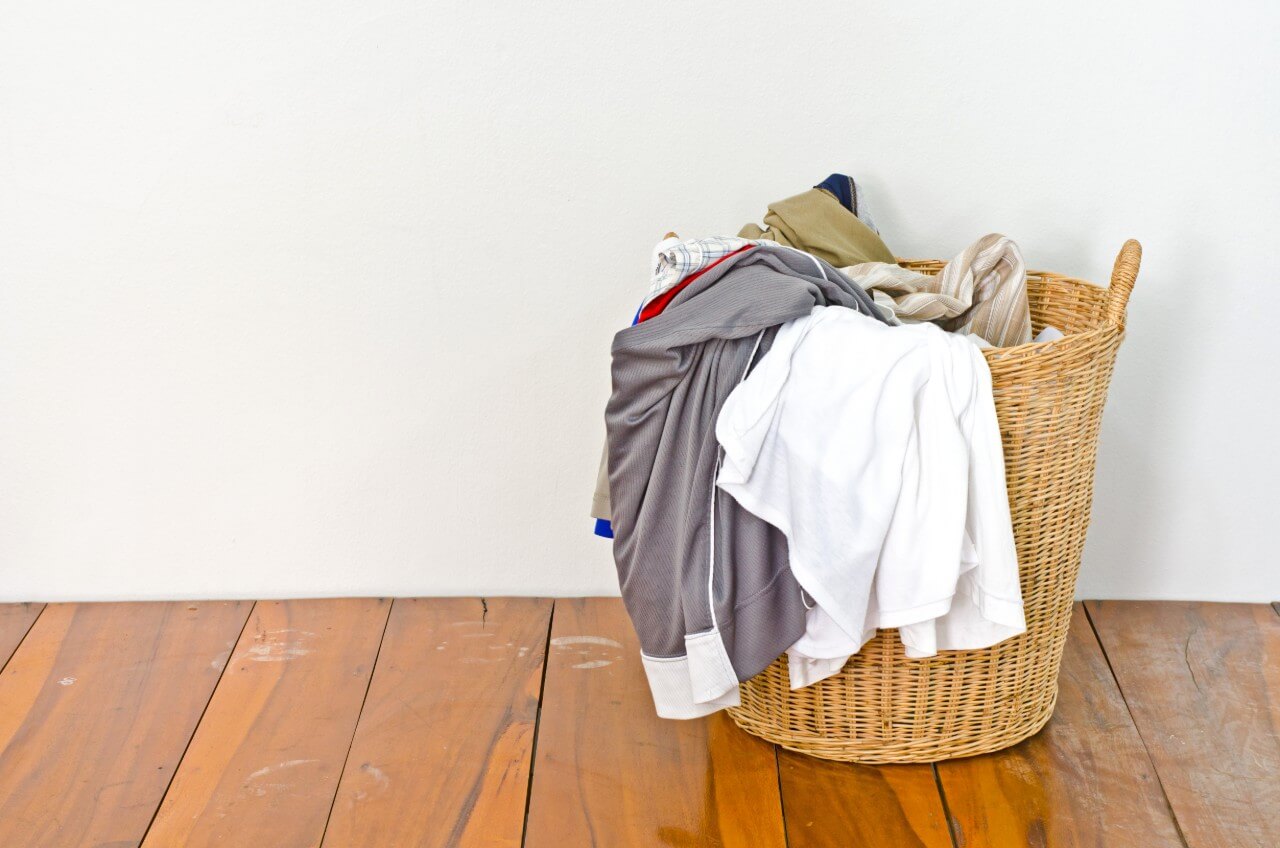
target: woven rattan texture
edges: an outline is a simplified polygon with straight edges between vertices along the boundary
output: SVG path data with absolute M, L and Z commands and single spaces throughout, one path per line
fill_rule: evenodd
M 1004 448 L 1008 487 L 1028 632 L 985 650 L 944 652 L 929 659 L 907 659 L 896 630 L 883 630 L 832 678 L 798 690 L 790 690 L 785 654 L 759 675 L 741 684 L 741 706 L 729 711 L 739 727 L 789 749 L 827 759 L 877 763 L 934 761 L 988 752 L 1012 745 L 1039 730 L 1051 716 L 1057 693 L 1057 680 L 1091 508 L 1097 437 L 1112 370 L 1123 337 L 1125 306 L 1138 270 L 1140 247 L 1130 240 L 1118 256 L 1110 290 L 1047 272 L 1028 273 L 1029 299 L 1035 331 L 1052 324 L 1068 335 L 1061 340 L 986 351 Z M 935 261 L 904 261 L 905 266 L 936 274 L 943 264 Z

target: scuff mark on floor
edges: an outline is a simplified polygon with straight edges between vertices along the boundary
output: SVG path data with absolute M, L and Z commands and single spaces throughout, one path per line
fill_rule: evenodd
M 370 763 L 365 762 L 360 767 L 360 771 L 373 780 L 374 786 L 368 791 L 359 788 L 353 792 L 353 799 L 358 802 L 364 800 L 369 797 L 370 791 L 384 792 L 390 785 L 390 780 L 386 773 Z
M 268 766 L 260 769 L 250 774 L 245 782 L 251 781 L 282 769 L 290 768 L 305 764 L 319 762 L 315 759 L 295 759 L 282 762 L 274 766 Z
M 606 637 L 590 635 L 556 637 L 550 640 L 551 647 L 558 653 L 577 653 L 582 661 L 571 664 L 572 669 L 586 670 L 603 668 L 611 665 L 622 657 L 621 649 L 622 645 L 617 641 Z
M 364 763 L 361 767 L 362 771 L 370 775 L 380 787 L 389 785 L 390 781 L 387 775 L 379 768 L 369 763 Z
M 599 645 L 617 648 L 622 648 L 621 643 L 609 638 L 597 636 L 591 636 L 566 636 L 556 637 L 551 639 L 551 644 L 556 647 L 561 647 L 581 645 Z
M 252 645 L 238 659 L 245 658 L 258 662 L 287 662 L 308 655 L 312 651 L 306 644 L 317 636 L 315 632 L 291 628 L 285 628 L 257 633 L 253 639 L 257 644 Z

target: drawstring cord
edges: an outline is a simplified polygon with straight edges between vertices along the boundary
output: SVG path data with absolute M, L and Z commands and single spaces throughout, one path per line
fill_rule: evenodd
M 716 522 L 717 482 L 722 463 L 722 450 L 717 442 L 716 451 L 716 461 L 711 486 L 709 525 L 709 562 L 707 588 L 707 597 L 713 631 L 718 629 L 718 622 L 715 610 L 714 597 L 714 585 L 716 541 L 715 526 Z M 738 384 L 744 382 L 748 375 L 761 345 L 763 336 L 768 328 L 764 328 L 757 334 L 752 350 Z M 821 262 L 815 257 L 797 249 L 780 245 L 811 260 L 814 264 L 824 281 L 829 281 Z M 806 601 L 805 594 L 801 589 L 801 599 L 807 611 L 814 607 Z
M 716 444 L 716 461 L 711 486 L 709 525 L 709 561 L 707 591 L 708 606 L 713 630 L 718 630 L 718 622 L 715 610 L 714 597 L 714 585 L 716 540 L 715 535 L 717 495 L 717 482 L 722 463 L 722 449 Z M 761 345 L 766 328 L 757 333 L 753 347 L 738 383 L 740 385 L 747 377 Z

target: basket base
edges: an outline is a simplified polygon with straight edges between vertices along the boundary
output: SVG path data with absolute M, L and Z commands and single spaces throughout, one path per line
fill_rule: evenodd
M 873 765 L 882 764 L 930 763 L 984 754 L 1008 748 L 1038 733 L 1051 718 L 1057 699 L 1057 689 L 1055 685 L 1052 698 L 1042 710 L 999 730 L 967 735 L 959 733 L 950 736 L 887 742 L 879 739 L 843 739 L 823 737 L 803 738 L 782 730 L 776 726 L 757 723 L 737 708 L 727 710 L 734 723 L 744 731 L 791 751 L 822 759 Z

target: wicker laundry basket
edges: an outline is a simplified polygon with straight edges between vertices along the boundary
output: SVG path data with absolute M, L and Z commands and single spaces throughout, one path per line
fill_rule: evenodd
M 1007 747 L 1037 732 L 1048 721 L 1056 702 L 1058 674 L 1089 517 L 1100 420 L 1116 355 L 1123 338 L 1126 305 L 1138 271 L 1142 248 L 1130 239 L 1117 257 L 1109 290 L 1048 272 L 1028 272 L 1029 300 L 1035 332 L 1050 324 L 1065 332 L 1065 339 L 987 350 L 1004 449 L 1008 487 L 1028 632 L 988 649 L 944 652 L 929 659 L 907 659 L 896 630 L 883 630 L 831 678 L 793 692 L 789 687 L 786 655 L 741 686 L 741 705 L 729 711 L 740 728 L 792 750 L 827 759 L 876 763 L 926 762 L 979 754 Z M 904 266 L 934 274 L 944 265 L 937 261 L 903 261 Z

